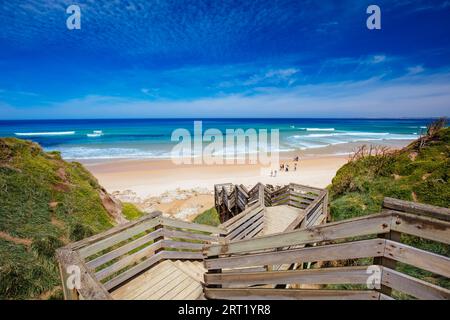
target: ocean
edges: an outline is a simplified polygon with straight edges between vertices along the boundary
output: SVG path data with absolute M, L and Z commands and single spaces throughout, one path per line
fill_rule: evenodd
M 172 148 L 177 142 L 171 141 L 172 132 L 178 128 L 183 128 L 193 132 L 194 125 L 194 119 L 99 119 L 95 120 L 0 120 L 0 137 L 14 137 L 31 140 L 39 143 L 48 151 L 60 151 L 65 159 L 85 160 L 90 159 L 118 159 L 122 158 L 145 159 L 158 159 L 169 158 Z M 224 134 L 227 129 L 268 129 L 279 129 L 280 135 L 279 150 L 284 151 L 306 150 L 353 142 L 366 141 L 410 140 L 415 139 L 426 130 L 426 126 L 433 119 L 202 119 L 203 131 L 212 128 L 217 128 Z

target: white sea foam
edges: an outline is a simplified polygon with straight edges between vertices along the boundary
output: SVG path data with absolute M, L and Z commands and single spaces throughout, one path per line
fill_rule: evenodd
M 77 132 L 73 131 L 61 131 L 59 132 L 38 132 L 20 133 L 14 133 L 15 135 L 20 136 L 47 136 L 66 135 L 73 135 Z
M 62 155 L 65 159 L 78 159 L 82 160 L 95 159 L 134 159 L 157 158 L 162 159 L 166 158 L 170 158 L 170 152 L 159 150 L 145 150 L 134 148 L 120 148 L 116 147 L 106 148 L 84 147 L 65 147 L 54 149 L 60 151 Z
M 169 159 L 173 157 L 177 157 L 177 155 L 171 153 L 171 149 L 170 148 L 162 150 L 163 149 L 154 150 L 134 148 L 127 148 L 113 147 L 105 148 L 77 146 L 77 147 L 61 147 L 54 149 L 61 152 L 63 158 L 68 159 L 90 160 L 99 159 Z M 226 149 L 216 150 L 213 154 L 213 156 L 238 157 L 244 157 L 249 154 L 254 154 L 260 151 L 237 146 L 237 149 L 228 150 Z M 276 150 L 271 150 L 274 152 L 282 152 L 295 151 L 295 148 L 281 147 Z M 192 152 L 192 157 L 198 157 L 203 154 L 196 154 Z M 47 149 L 48 151 L 52 151 L 53 149 Z M 178 157 L 182 157 L 181 153 Z M 271 152 L 270 147 L 268 152 Z
M 300 128 L 307 131 L 335 131 L 335 128 Z
M 306 134 L 298 134 L 287 137 L 286 141 L 289 146 L 301 149 L 301 150 L 318 148 L 328 146 L 363 141 L 377 141 L 400 140 L 413 140 L 417 138 L 415 134 L 393 134 L 386 132 L 355 132 L 357 131 L 348 132 L 343 131 L 343 132 L 318 133 Z

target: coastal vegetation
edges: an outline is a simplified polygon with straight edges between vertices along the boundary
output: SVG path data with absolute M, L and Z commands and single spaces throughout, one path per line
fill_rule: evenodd
M 133 220 L 137 219 L 143 215 L 144 213 L 133 204 L 132 203 L 124 202 L 122 204 L 122 213 L 127 220 Z
M 450 186 L 449 182 L 450 170 L 450 128 L 444 128 L 441 119 L 438 123 L 430 124 L 427 135 L 416 140 L 402 150 L 390 151 L 384 148 L 373 148 L 365 146 L 359 148 L 347 164 L 340 168 L 329 187 L 330 195 L 330 207 L 332 220 L 336 221 L 364 215 L 380 211 L 382 203 L 384 197 L 390 197 L 429 204 L 444 207 L 450 207 Z
M 196 217 L 193 221 L 194 222 L 196 223 L 209 225 L 213 226 L 217 226 L 220 224 L 220 220 L 219 215 L 216 209 L 214 207 L 209 209 L 208 209 L 203 212 Z
M 330 194 L 330 210 L 332 222 L 380 212 L 384 196 L 450 208 L 450 128 L 445 128 L 445 121 L 441 119 L 428 126 L 427 134 L 400 150 L 392 151 L 382 148 L 360 147 L 348 163 L 339 169 L 329 188 Z M 431 252 L 450 257 L 450 246 L 416 237 L 402 235 L 402 242 Z M 450 283 L 447 279 L 399 262 L 397 269 L 412 276 L 431 282 L 450 289 Z M 370 264 L 370 261 L 358 260 L 360 261 L 349 261 L 348 264 Z M 398 298 L 408 298 L 399 294 Z
M 60 281 L 56 262 L 54 256 L 55 249 L 73 241 L 76 241 L 112 227 L 115 222 L 109 211 L 112 207 L 112 201 L 94 177 L 77 162 L 65 162 L 58 152 L 44 152 L 38 144 L 13 138 L 0 138 L 0 291 L 0 299 L 34 299 L 61 298 Z

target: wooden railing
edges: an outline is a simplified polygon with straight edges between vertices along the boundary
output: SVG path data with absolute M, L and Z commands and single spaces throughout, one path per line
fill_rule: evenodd
M 215 186 L 216 194 L 216 205 L 228 208 L 229 212 L 229 205 L 236 206 L 230 210 L 237 213 L 228 219 L 219 226 L 227 231 L 225 238 L 228 240 L 239 240 L 252 238 L 261 235 L 264 228 L 264 213 L 265 207 L 281 205 L 289 205 L 300 209 L 305 210 L 305 215 L 301 215 L 288 226 L 286 231 L 290 231 L 298 228 L 301 226 L 311 226 L 321 224 L 327 217 L 327 198 L 328 194 L 326 190 L 309 187 L 296 184 L 290 184 L 282 188 L 276 190 L 272 190 L 258 182 L 252 189 L 248 190 L 243 186 L 228 184 Z M 222 215 L 223 218 L 228 215 Z M 241 208 L 244 208 L 241 213 Z
M 226 230 L 225 239 L 230 240 L 236 240 L 247 239 L 255 237 L 261 234 L 264 227 L 264 207 L 258 202 L 253 205 L 224 223 L 220 225 L 221 228 Z
M 281 205 L 287 205 L 302 209 L 306 211 L 306 219 L 298 222 L 305 226 L 310 226 L 322 223 L 327 217 L 327 213 L 328 195 L 326 190 L 292 183 L 281 188 L 277 189 L 272 189 L 258 182 L 252 189 L 248 190 L 242 185 L 225 184 L 215 185 L 215 206 L 218 212 L 222 222 L 226 222 L 233 217 L 239 214 L 258 203 L 265 207 Z M 290 230 L 297 228 L 301 225 L 299 224 L 290 225 Z
M 223 229 L 204 225 L 185 222 L 164 217 L 159 212 L 144 216 L 140 219 L 111 229 L 105 232 L 71 244 L 56 251 L 59 264 L 65 299 L 111 299 L 109 291 L 137 276 L 159 262 L 166 259 L 203 260 L 202 249 L 205 244 L 219 243 L 227 231 Z M 77 286 L 77 277 L 79 277 Z
M 205 275 L 205 297 L 212 299 L 392 299 L 392 290 L 420 299 L 450 299 L 450 290 L 396 270 L 397 262 L 430 272 L 442 278 L 450 278 L 450 258 L 410 246 L 401 242 L 400 234 L 418 237 L 447 245 L 450 244 L 450 210 L 431 206 L 413 204 L 409 202 L 386 198 L 384 202 L 384 209 L 381 213 L 292 231 L 222 244 L 209 245 L 204 251 L 206 257 L 205 264 L 208 271 Z M 329 261 L 340 262 L 343 266 L 347 260 L 362 259 L 355 262 L 370 261 L 368 265 L 305 269 L 306 264 Z M 297 267 L 290 270 L 272 270 L 271 265 L 288 265 Z M 336 289 L 337 284 L 353 285 L 354 290 Z M 306 285 L 320 285 L 320 289 L 301 289 Z

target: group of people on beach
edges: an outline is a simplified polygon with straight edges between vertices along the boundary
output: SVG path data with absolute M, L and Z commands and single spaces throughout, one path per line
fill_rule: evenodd
M 290 169 L 290 165 L 287 163 L 281 163 L 280 166 L 279 171 L 282 172 L 288 172 Z M 293 167 L 293 171 L 297 171 L 297 165 L 299 161 L 299 156 L 296 156 L 293 160 L 294 162 Z M 270 176 L 272 177 L 276 177 L 278 172 L 278 170 L 271 170 Z

